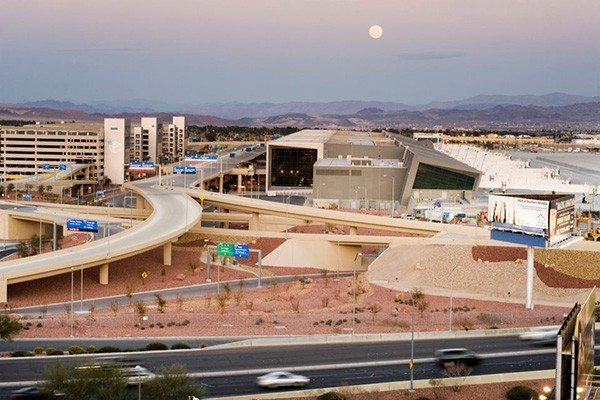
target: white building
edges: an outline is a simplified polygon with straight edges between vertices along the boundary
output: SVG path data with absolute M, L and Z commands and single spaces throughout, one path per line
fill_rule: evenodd
M 104 164 L 104 169 L 105 177 L 109 178 L 113 184 L 123 184 L 125 180 L 125 165 L 129 163 L 130 137 L 130 128 L 129 124 L 125 119 L 111 118 L 104 119 L 104 137 L 105 141 Z
M 186 149 L 185 145 L 187 138 L 187 130 L 184 116 L 174 116 L 172 120 L 172 124 L 169 124 L 166 130 L 163 134 L 162 141 L 162 154 L 171 156 L 171 161 L 177 161 L 183 159 Z

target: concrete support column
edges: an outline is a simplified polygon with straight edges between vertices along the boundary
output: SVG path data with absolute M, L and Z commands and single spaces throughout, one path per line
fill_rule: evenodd
M 8 299 L 7 298 L 7 282 L 4 276 L 5 275 L 0 275 L 0 303 L 7 303 Z
M 172 264 L 172 244 L 173 243 L 169 242 L 164 245 L 163 246 L 163 264 L 167 266 L 171 266 Z
M 142 196 L 136 195 L 136 209 L 144 209 L 144 198 Z
M 527 249 L 526 275 L 526 308 L 534 310 L 533 297 L 533 288 L 534 266 L 534 246 L 528 246 Z
M 251 214 L 251 218 L 249 222 L 249 227 L 247 228 L 251 231 L 259 230 L 259 214 L 255 212 L 254 212 Z
M 109 282 L 109 264 L 107 263 L 102 265 L 101 265 L 99 269 L 99 283 L 103 285 L 107 285 Z
M 243 177 L 241 174 L 238 174 L 237 177 L 237 193 L 242 193 Z
M 223 174 L 220 174 L 219 179 L 219 193 L 223 194 L 224 178 Z
M 355 226 L 350 226 L 350 233 L 348 234 L 353 235 L 357 235 L 357 227 Z

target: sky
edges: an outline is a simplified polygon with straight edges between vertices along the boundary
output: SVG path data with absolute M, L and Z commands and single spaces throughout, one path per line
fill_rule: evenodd
M 463 99 L 480 94 L 539 95 L 556 92 L 593 96 L 600 96 L 600 0 L 168 0 L 0 0 L 0 102 L 16 102 L 52 99 L 79 102 L 89 102 L 131 99 L 157 100 L 172 104 L 193 104 L 231 102 L 265 102 L 363 100 L 390 101 L 413 105 L 436 101 Z M 382 26 L 383 34 L 378 40 L 368 36 L 369 27 L 376 24 Z

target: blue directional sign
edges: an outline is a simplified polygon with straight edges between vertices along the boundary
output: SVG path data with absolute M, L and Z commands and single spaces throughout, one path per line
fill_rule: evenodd
M 66 164 L 60 164 L 59 166 L 59 170 L 62 171 L 66 171 L 67 167 Z
M 96 196 L 101 197 L 105 195 L 105 191 L 103 190 L 97 190 L 96 192 Z
M 173 173 L 178 173 L 178 174 L 182 173 L 189 174 L 195 174 L 196 172 L 197 171 L 195 166 L 174 166 L 173 169 Z
M 70 219 L 69 219 L 66 222 L 67 230 L 70 231 L 95 232 L 98 232 L 98 222 L 95 220 Z
M 50 170 L 50 164 L 43 164 L 42 167 L 43 170 L 45 171 Z
M 238 244 L 234 244 L 233 247 L 233 253 L 234 257 L 244 258 L 248 258 L 249 256 L 249 247 L 248 245 Z
M 31 194 L 25 193 L 22 196 L 22 197 L 24 200 L 28 199 L 26 200 L 31 200 L 32 197 Z

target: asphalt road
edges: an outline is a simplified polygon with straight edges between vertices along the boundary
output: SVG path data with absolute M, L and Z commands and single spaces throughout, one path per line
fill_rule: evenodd
M 213 397 L 243 394 L 261 393 L 261 389 L 254 385 L 255 376 L 274 370 L 293 370 L 312 378 L 311 388 L 325 387 L 405 380 L 409 378 L 408 361 L 410 357 L 410 341 L 389 341 L 385 342 L 367 342 L 294 346 L 215 348 L 186 351 L 142 353 L 129 353 L 122 355 L 131 361 L 157 372 L 161 366 L 177 363 L 184 363 L 197 380 L 208 387 L 209 395 Z M 484 359 L 481 365 L 474 368 L 473 374 L 489 374 L 548 369 L 555 368 L 555 347 L 536 347 L 520 341 L 514 335 L 493 337 L 434 340 L 419 340 L 415 342 L 415 360 L 414 379 L 428 379 L 440 377 L 440 369 L 434 364 L 433 353 L 437 348 L 468 347 L 482 355 Z M 52 357 L 38 357 L 22 359 L 0 359 L 0 382 L 35 381 L 47 365 L 57 359 Z

